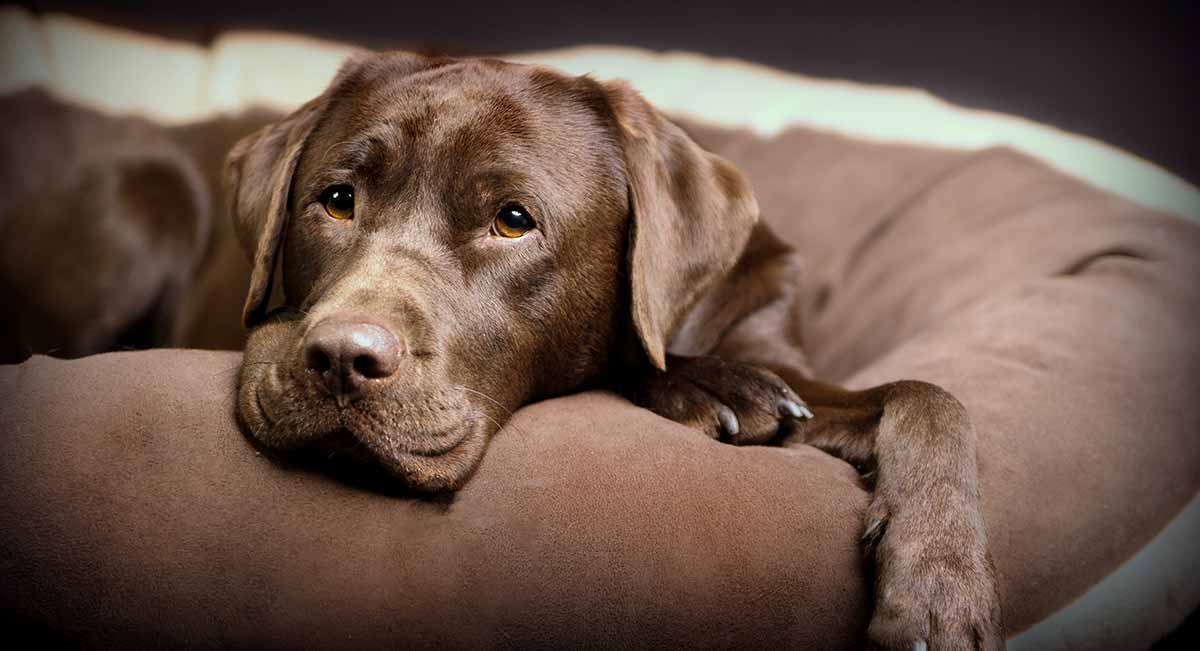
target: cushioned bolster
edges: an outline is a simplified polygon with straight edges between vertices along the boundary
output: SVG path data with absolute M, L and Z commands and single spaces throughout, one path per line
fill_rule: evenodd
M 544 645 L 642 643 L 735 646 L 783 638 L 815 646 L 853 646 L 864 629 L 867 599 L 856 542 L 864 493 L 849 467 L 818 452 L 724 446 L 603 393 L 589 393 L 527 407 L 497 436 L 475 479 L 451 501 L 424 501 L 375 495 L 277 465 L 256 453 L 234 426 L 231 397 L 237 354 L 159 351 L 101 356 L 70 362 L 36 358 L 21 367 L 0 369 L 0 393 L 22 398 L 0 407 L 0 431 L 7 432 L 0 467 L 5 484 L 0 511 L 4 610 L 75 639 L 111 645 L 128 641 L 388 647 L 411 643 Z

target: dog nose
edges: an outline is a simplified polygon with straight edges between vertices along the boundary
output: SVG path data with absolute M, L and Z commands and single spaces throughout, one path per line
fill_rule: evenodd
M 326 319 L 313 326 L 305 337 L 303 349 L 305 367 L 316 373 L 325 389 L 340 401 L 356 397 L 371 379 L 381 379 L 393 375 L 399 367 L 401 352 L 400 344 L 394 334 L 385 327 L 373 323 Z

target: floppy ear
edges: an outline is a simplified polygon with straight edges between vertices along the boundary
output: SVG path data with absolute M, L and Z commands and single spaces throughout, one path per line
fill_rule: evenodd
M 289 202 L 293 176 L 310 135 L 321 120 L 333 98 L 346 94 L 346 86 L 373 76 L 388 75 L 399 78 L 427 68 L 448 63 L 449 59 L 433 59 L 410 53 L 357 51 L 343 63 L 325 91 L 289 116 L 242 139 L 233 147 L 226 159 L 224 181 L 237 236 L 242 247 L 252 261 L 252 275 L 243 311 L 243 323 L 249 328 L 262 320 L 270 297 L 273 275 L 289 215 Z
M 239 141 L 226 157 L 224 180 L 236 234 L 243 250 L 251 259 L 252 273 L 243 311 L 243 324 L 249 328 L 262 320 L 271 292 L 272 280 L 288 217 L 291 181 L 305 144 L 323 109 L 325 98 L 324 94 L 307 103 L 291 115 L 280 121 L 264 127 Z
M 629 187 L 631 214 L 628 266 L 631 285 L 632 322 L 649 359 L 659 370 L 665 370 L 665 350 L 689 309 L 712 283 L 727 273 L 736 262 L 758 219 L 758 206 L 748 180 L 731 163 L 698 147 L 680 128 L 663 117 L 624 81 L 606 84 L 608 102 L 617 123 Z
M 406 73 L 426 64 L 425 57 L 404 53 L 374 53 L 359 51 L 351 55 L 341 66 L 325 91 L 282 120 L 262 128 L 239 141 L 226 156 L 224 175 L 226 194 L 237 237 L 245 253 L 251 258 L 252 274 L 243 312 L 243 323 L 250 328 L 263 318 L 270 297 L 274 271 L 287 224 L 292 178 L 310 135 L 323 116 L 330 101 L 349 83 L 364 76 L 373 69 Z

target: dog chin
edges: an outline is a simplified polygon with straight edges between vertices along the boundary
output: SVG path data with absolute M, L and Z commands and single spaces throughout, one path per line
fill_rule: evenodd
M 451 448 L 434 456 L 421 454 L 401 453 L 379 458 L 379 462 L 394 476 L 402 480 L 412 489 L 423 492 L 458 491 L 473 474 L 481 462 L 490 439 L 491 432 L 485 426 L 474 426 Z
M 420 436 L 404 436 L 393 434 L 361 433 L 345 428 L 314 441 L 313 447 L 323 455 L 344 453 L 348 462 L 379 467 L 410 489 L 420 492 L 434 492 L 455 491 L 463 486 L 479 465 L 492 433 L 488 427 L 475 423 L 436 433 L 425 432 Z
M 448 417 L 441 423 L 413 423 L 406 427 L 380 429 L 369 412 L 353 408 L 342 410 L 331 404 L 307 405 L 286 399 L 296 397 L 293 392 L 275 393 L 269 381 L 242 387 L 239 415 L 254 439 L 266 448 L 304 459 L 316 466 L 334 466 L 350 472 L 370 472 L 374 469 L 382 470 L 411 490 L 422 492 L 456 491 L 469 479 L 480 462 L 495 428 L 488 419 L 467 418 L 471 408 L 464 405 L 459 418 Z

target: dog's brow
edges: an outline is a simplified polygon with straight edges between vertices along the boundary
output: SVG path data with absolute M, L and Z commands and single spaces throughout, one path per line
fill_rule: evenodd
M 329 169 L 353 170 L 368 166 L 376 162 L 390 151 L 401 150 L 402 130 L 394 124 L 385 122 L 353 135 L 349 138 L 330 146 L 325 152 L 321 161 L 321 168 Z

